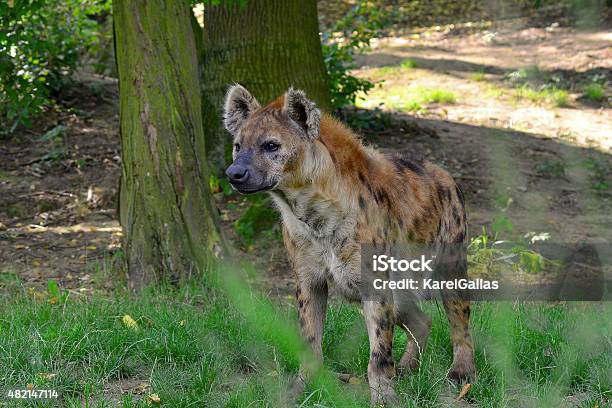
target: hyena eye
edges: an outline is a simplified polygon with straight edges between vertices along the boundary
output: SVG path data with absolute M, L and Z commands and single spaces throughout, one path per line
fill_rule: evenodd
M 240 151 L 240 145 L 237 143 L 235 143 L 234 146 L 235 151 L 238 152 Z
M 273 142 L 267 142 L 263 145 L 263 149 L 268 152 L 272 152 L 276 151 L 280 148 L 280 144 Z

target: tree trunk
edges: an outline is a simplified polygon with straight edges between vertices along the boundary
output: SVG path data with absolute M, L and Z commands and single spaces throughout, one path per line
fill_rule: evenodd
M 227 248 L 225 242 L 217 227 L 217 213 L 209 189 L 209 178 L 205 155 L 197 60 L 188 2 L 183 0 L 115 0 L 113 4 L 120 92 L 120 105 L 122 152 L 122 179 L 120 197 L 120 217 L 124 235 L 123 245 L 127 263 L 130 286 L 136 288 L 148 283 L 163 280 L 178 281 L 204 266 Z
M 231 1 L 224 1 L 219 5 L 205 4 L 203 43 L 203 88 L 204 120 L 207 130 L 206 138 L 209 160 L 218 169 L 224 166 L 224 159 L 231 150 L 231 139 L 224 131 L 221 125 L 222 101 L 228 85 L 238 83 L 244 86 L 263 104 L 274 99 L 292 86 L 303 90 L 324 109 L 330 109 L 329 85 L 320 43 L 316 0 L 247 0 L 243 6 Z

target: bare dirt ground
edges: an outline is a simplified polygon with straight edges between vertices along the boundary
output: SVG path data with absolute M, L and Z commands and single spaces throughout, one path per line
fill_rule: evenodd
M 551 27 L 545 28 L 521 28 L 520 22 L 516 22 L 510 27 L 500 27 L 465 35 L 453 35 L 452 30 L 442 28 L 438 31 L 430 31 L 405 37 L 386 38 L 376 42 L 373 52 L 360 57 L 360 74 L 369 77 L 375 67 L 397 66 L 405 59 L 413 60 L 417 68 L 397 76 L 386 77 L 382 88 L 402 86 L 434 86 L 452 90 L 458 94 L 458 103 L 428 110 L 428 116 L 456 122 L 488 127 L 512 129 L 570 141 L 575 144 L 599 148 L 608 153 L 612 148 L 612 112 L 608 103 L 592 103 L 582 96 L 580 86 L 595 78 L 612 83 L 612 31 L 580 31 L 570 28 Z M 513 74 L 519 74 L 521 69 L 531 76 L 536 86 L 541 85 L 544 79 L 569 86 L 568 107 L 554 108 L 517 100 L 511 97 L 507 79 Z M 477 81 L 472 78 L 474 74 L 483 74 Z M 371 106 L 379 100 L 369 100 Z
M 384 130 L 363 130 L 364 140 L 382 149 L 428 159 L 444 166 L 454 175 L 465 191 L 472 234 L 479 234 L 481 227 L 503 217 L 511 220 L 513 233 L 548 232 L 556 242 L 610 242 L 612 228 L 610 188 L 611 180 L 612 115 L 609 102 L 593 104 L 580 97 L 583 81 L 601 74 L 609 86 L 612 80 L 612 33 L 608 31 L 586 32 L 563 28 L 503 28 L 469 34 L 440 30 L 378 41 L 372 52 L 360 58 L 357 75 L 386 80 L 364 103 L 385 103 L 389 87 L 437 87 L 452 90 L 458 97 L 454 104 L 428 104 L 424 110 L 411 114 L 384 107 Z M 0 282 L 18 276 L 31 286 L 44 286 L 50 278 L 74 290 L 86 291 L 110 285 L 110 269 L 115 260 L 121 237 L 116 208 L 120 164 L 117 89 L 114 79 L 84 78 L 62 97 L 63 112 L 42 116 L 33 128 L 0 145 Z M 271 296 L 287 296 L 293 292 L 292 279 L 280 240 L 266 240 L 264 253 L 261 238 L 250 248 L 240 242 L 233 228 L 233 222 L 247 206 L 241 198 L 233 196 L 220 203 L 224 229 L 261 273 L 253 280 Z M 509 73 L 536 65 L 549 77 L 557 75 L 570 84 L 569 106 L 561 108 L 514 98 L 506 79 Z M 415 60 L 416 67 L 406 70 L 391 70 L 382 76 L 380 67 L 395 67 L 407 58 Z M 57 135 L 46 133 L 60 126 Z M 475 81 L 473 73 L 483 74 Z

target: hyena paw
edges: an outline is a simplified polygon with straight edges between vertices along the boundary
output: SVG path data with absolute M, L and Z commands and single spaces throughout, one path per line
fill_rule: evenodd
M 418 368 L 420 360 L 417 353 L 411 353 L 405 352 L 397 366 L 397 375 L 401 377 L 405 375 L 409 372 Z
M 455 362 L 449 372 L 448 377 L 453 381 L 457 383 L 464 383 L 472 381 L 475 379 L 475 368 L 473 362 Z
M 475 369 L 473 352 L 471 347 L 462 347 L 457 350 L 455 350 L 453 364 L 448 376 L 453 381 L 460 383 L 472 381 L 475 377 Z
M 298 375 L 294 380 L 290 387 L 289 391 L 289 395 L 291 399 L 296 400 L 304 393 L 305 387 L 305 382 L 304 378 L 300 375 Z

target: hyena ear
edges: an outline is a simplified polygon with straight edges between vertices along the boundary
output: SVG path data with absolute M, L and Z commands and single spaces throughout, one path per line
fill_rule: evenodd
M 308 99 L 303 91 L 290 88 L 285 94 L 283 111 L 287 113 L 289 117 L 304 129 L 309 140 L 314 140 L 319 137 L 321 112 L 314 103 Z
M 242 125 L 245 119 L 247 119 L 249 115 L 260 107 L 258 102 L 245 88 L 238 84 L 235 84 L 229 88 L 226 94 L 224 106 L 224 126 L 231 134 L 235 134 Z

